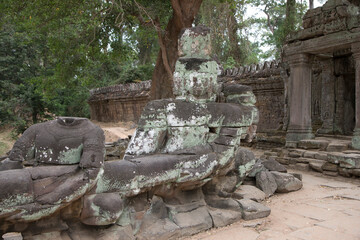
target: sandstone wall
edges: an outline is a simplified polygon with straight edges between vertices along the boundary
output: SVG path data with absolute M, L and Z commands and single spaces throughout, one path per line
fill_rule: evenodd
M 251 86 L 257 99 L 256 106 L 259 110 L 260 117 L 257 132 L 260 133 L 269 131 L 282 129 L 284 121 L 283 121 L 285 114 L 284 108 L 285 100 L 285 88 L 284 81 L 287 77 L 280 63 L 275 61 L 254 65 L 230 69 L 225 70 L 219 78 L 226 83 L 229 82 L 235 82 L 244 85 Z
M 149 92 L 151 81 L 145 81 L 138 83 L 120 84 L 118 85 L 94 89 L 90 90 L 90 97 L 88 101 L 91 111 L 91 119 L 103 122 L 133 121 L 137 122 L 145 105 L 149 102 Z

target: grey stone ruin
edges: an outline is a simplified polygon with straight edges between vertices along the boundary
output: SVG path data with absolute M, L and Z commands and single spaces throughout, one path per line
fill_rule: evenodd
M 25 238 L 37 237 L 67 239 L 171 239 L 189 235 L 215 227 L 221 227 L 242 219 L 248 220 L 268 216 L 271 210 L 259 202 L 276 191 L 285 192 L 297 190 L 302 187 L 301 181 L 273 162 L 262 162 L 256 159 L 251 151 L 239 147 L 241 139 L 251 140 L 258 121 L 258 111 L 254 105 L 256 100 L 250 87 L 233 84 L 222 86 L 217 80 L 218 64 L 210 58 L 211 50 L 209 28 L 197 27 L 184 30 L 179 39 L 179 55 L 174 74 L 174 99 L 153 100 L 144 108 L 135 133 L 129 144 L 124 158 L 104 162 L 104 136 L 102 130 L 84 118 L 62 118 L 30 127 L 15 144 L 8 158 L 0 163 L 0 232 L 22 232 Z M 251 186 L 242 187 L 241 183 L 250 181 L 263 191 Z

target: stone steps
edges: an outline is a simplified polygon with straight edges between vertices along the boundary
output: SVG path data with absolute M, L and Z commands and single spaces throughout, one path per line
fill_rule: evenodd
M 311 170 L 320 172 L 326 175 L 335 176 L 340 175 L 346 177 L 360 177 L 360 151 L 351 149 L 351 141 L 344 139 L 317 138 L 319 139 L 302 140 L 297 144 L 297 148 L 283 149 L 274 149 L 264 152 L 264 155 L 260 158 L 267 159 L 273 159 L 290 168 L 301 170 Z

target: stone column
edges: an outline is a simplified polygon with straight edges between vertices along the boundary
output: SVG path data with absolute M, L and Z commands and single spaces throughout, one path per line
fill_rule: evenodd
M 321 74 L 321 117 L 322 125 L 320 129 L 318 129 L 317 133 L 324 134 L 334 134 L 334 124 L 335 102 L 335 82 L 334 67 L 334 63 L 332 58 L 323 58 L 325 59 L 320 59 L 320 63 L 322 71 Z
M 360 43 L 357 43 L 352 45 L 352 54 L 355 61 L 355 127 L 353 136 L 352 141 L 352 147 L 356 149 L 360 150 Z
M 311 123 L 311 65 L 309 55 L 300 53 L 301 54 L 296 54 L 286 57 L 290 67 L 289 98 L 289 110 L 290 114 L 289 125 L 287 130 L 286 141 L 286 145 L 289 147 L 295 147 L 297 142 L 300 140 L 313 138 Z

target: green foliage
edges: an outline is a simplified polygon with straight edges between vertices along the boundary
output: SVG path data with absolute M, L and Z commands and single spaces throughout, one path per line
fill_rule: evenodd
M 245 0 L 207 0 L 202 3 L 200 11 L 196 20 L 196 24 L 204 24 L 210 28 L 213 36 L 212 43 L 213 53 L 216 54 L 219 59 L 223 64 L 225 68 L 239 66 L 247 64 L 257 63 L 259 61 L 256 53 L 259 53 L 258 45 L 251 43 L 248 37 L 247 29 L 252 26 L 252 22 L 244 19 L 246 8 Z
M 0 18 L 0 125 L 11 124 L 16 127 L 18 132 L 22 132 L 28 125 L 47 119 L 53 115 L 89 117 L 89 108 L 87 102 L 90 89 L 120 83 L 150 79 L 158 49 L 156 32 L 151 25 L 150 18 L 153 14 L 160 17 L 161 24 L 165 24 L 170 16 L 171 3 L 162 4 L 160 0 L 150 1 L 133 1 L 127 0 L 115 1 L 101 0 L 89 1 L 83 0 L 55 1 L 39 0 L 26 1 L 14 0 L 1 2 L 2 14 Z M 142 28 L 144 23 L 149 25 Z
M 262 54 L 261 58 L 268 58 L 274 56 L 277 58 L 281 58 L 281 49 L 286 41 L 286 37 L 293 32 L 299 30 L 301 26 L 302 18 L 305 13 L 307 8 L 306 1 L 286 0 L 248 0 L 248 3 L 256 7 L 258 7 L 265 13 L 266 17 L 258 17 L 253 19 L 253 22 L 258 25 L 259 32 L 262 32 L 262 36 L 259 38 L 263 39 L 262 45 L 270 46 L 270 49 L 266 52 Z

